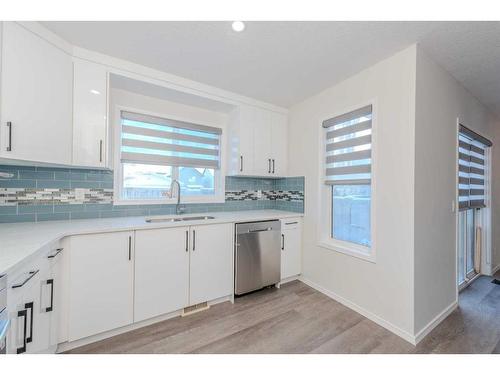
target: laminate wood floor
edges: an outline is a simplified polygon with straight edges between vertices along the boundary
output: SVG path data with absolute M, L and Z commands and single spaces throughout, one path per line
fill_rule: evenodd
M 81 347 L 67 352 L 72 354 L 81 353 L 500 353 L 500 285 L 491 284 L 491 277 L 482 276 L 460 294 L 459 307 L 415 347 L 392 333 L 339 303 L 298 281 L 283 285 L 281 289 L 268 289 L 236 299 L 235 304 L 227 302 L 212 306 L 209 310 L 185 317 L 178 317 Z

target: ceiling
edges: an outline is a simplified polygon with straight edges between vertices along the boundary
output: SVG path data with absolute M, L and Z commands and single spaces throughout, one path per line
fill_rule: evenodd
M 430 55 L 447 70 L 484 104 L 500 115 L 500 22 L 259 22 L 246 22 L 246 29 L 240 33 L 232 31 L 230 22 L 101 22 L 42 22 L 51 30 L 73 44 L 227 90 L 281 106 L 289 107 L 316 93 L 343 80 L 415 42 L 419 42 Z

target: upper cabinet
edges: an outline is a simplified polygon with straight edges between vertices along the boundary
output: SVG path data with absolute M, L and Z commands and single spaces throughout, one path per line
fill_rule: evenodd
M 287 115 L 251 106 L 242 105 L 232 112 L 229 133 L 228 175 L 284 177 L 287 173 Z
M 107 72 L 104 66 L 83 60 L 75 58 L 74 63 L 73 102 L 73 165 L 78 166 L 93 167 L 102 168 L 107 166 L 108 155 L 107 138 L 107 105 L 108 77 Z
M 1 73 L 1 98 L 0 154 L 1 158 L 58 164 L 71 164 L 72 154 L 72 103 L 73 69 L 72 58 L 64 51 L 15 22 L 2 22 Z

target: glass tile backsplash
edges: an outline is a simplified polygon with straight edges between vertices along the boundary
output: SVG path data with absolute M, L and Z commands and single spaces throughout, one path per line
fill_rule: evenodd
M 132 216 L 167 215 L 175 213 L 175 205 L 113 205 L 113 172 L 88 169 L 73 169 L 15 166 L 0 165 L 0 223 L 19 222 L 30 222 L 52 220 L 68 220 Z M 304 177 L 293 177 L 277 179 L 238 177 L 226 177 L 225 203 L 186 204 L 187 213 L 193 213 L 265 209 L 276 209 L 304 213 Z M 75 189 L 79 189 L 80 195 L 76 196 Z

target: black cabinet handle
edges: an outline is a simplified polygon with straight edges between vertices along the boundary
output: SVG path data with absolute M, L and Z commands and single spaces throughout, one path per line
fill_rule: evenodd
M 186 234 L 185 241 L 185 251 L 188 252 L 188 248 L 189 236 L 189 232 L 187 229 L 185 233 Z
M 195 251 L 196 237 L 196 232 L 197 231 L 193 230 L 193 245 L 192 250 Z
M 33 327 L 34 303 L 32 302 L 30 302 L 25 304 L 25 309 L 30 309 L 30 333 L 29 337 L 26 337 L 26 343 L 29 343 L 33 341 Z
M 26 352 L 26 345 L 27 325 L 27 312 L 25 309 L 23 310 L 18 311 L 17 316 L 18 318 L 23 317 L 24 321 L 23 336 L 23 345 L 17 349 L 16 353 L 19 354 Z
M 23 282 L 17 283 L 13 285 L 12 286 L 13 289 L 17 288 L 21 288 L 22 287 L 32 278 L 40 271 L 38 270 L 34 271 L 31 271 L 29 272 L 27 277 Z
M 51 254 L 46 257 L 50 259 L 54 258 L 61 253 L 64 249 L 63 248 L 59 248 L 55 250 L 54 253 Z
M 282 245 L 281 250 L 284 250 L 285 242 L 285 238 L 284 234 L 280 235 L 282 236 Z
M 45 310 L 45 312 L 49 312 L 53 311 L 54 293 L 54 280 L 52 279 L 48 279 L 46 282 L 47 285 L 50 285 L 51 289 L 50 307 L 47 307 Z
M 131 258 L 131 246 L 132 238 L 130 235 L 128 238 L 128 259 L 130 262 Z
M 271 159 L 268 159 L 268 173 L 271 173 Z
M 8 132 L 8 146 L 6 147 L 6 151 L 12 151 L 12 122 L 7 122 Z
M 240 172 L 244 171 L 243 170 L 243 155 L 240 155 Z
M 103 160 L 103 142 L 101 139 L 99 142 L 99 162 L 102 162 Z
M 275 171 L 275 159 L 272 159 L 272 172 L 274 175 Z

